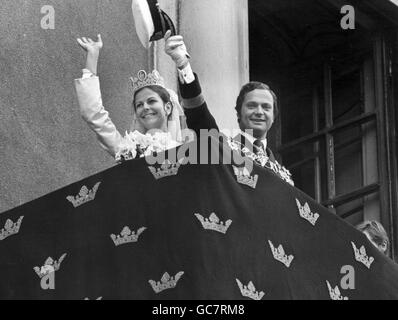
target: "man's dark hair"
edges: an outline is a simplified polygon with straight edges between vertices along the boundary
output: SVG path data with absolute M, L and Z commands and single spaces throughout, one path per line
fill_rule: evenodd
M 248 93 L 257 89 L 259 89 L 266 90 L 270 92 L 274 100 L 274 119 L 276 118 L 279 112 L 277 97 L 275 93 L 271 90 L 269 86 L 263 83 L 259 82 L 252 81 L 244 85 L 241 89 L 239 95 L 237 99 L 235 108 L 238 115 L 238 119 L 239 119 L 243 102 L 245 98 Z

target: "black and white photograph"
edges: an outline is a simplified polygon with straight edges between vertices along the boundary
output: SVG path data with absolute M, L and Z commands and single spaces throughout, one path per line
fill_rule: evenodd
M 0 300 L 151 300 L 145 316 L 203 317 L 220 316 L 249 316 L 254 300 L 398 300 L 398 0 L 0 0 Z

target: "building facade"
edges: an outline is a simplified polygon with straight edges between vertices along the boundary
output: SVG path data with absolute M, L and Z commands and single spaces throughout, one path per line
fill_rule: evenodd
M 255 0 L 159 0 L 160 5 L 174 20 L 180 33 L 184 36 L 194 69 L 199 75 L 208 104 L 221 129 L 237 129 L 234 105 L 240 86 L 250 80 L 262 81 L 270 85 L 278 95 L 281 113 L 268 141 L 283 163 L 292 171 L 297 186 L 353 225 L 367 218 L 382 221 L 392 241 L 391 255 L 395 258 L 398 253 L 398 229 L 397 128 L 398 6 L 394 1 L 286 0 L 259 1 Z M 0 213 L 114 165 L 114 161 L 99 148 L 94 135 L 81 120 L 73 87 L 73 79 L 79 77 L 84 63 L 84 56 L 74 39 L 80 36 L 94 36 L 101 33 L 105 43 L 99 68 L 104 103 L 121 133 L 129 128 L 131 95 L 128 78 L 141 69 L 158 69 L 171 87 L 177 88 L 177 76 L 173 64 L 163 52 L 163 42 L 159 41 L 147 51 L 140 44 L 136 35 L 129 1 L 89 0 L 82 2 L 54 0 L 55 23 L 53 29 L 43 29 L 40 22 L 44 15 L 41 11 L 48 1 L 7 0 L 1 13 L 3 18 L 0 41 L 5 49 L 0 55 L 0 112 L 1 151 L 3 160 L 0 165 L 1 178 L 0 187 L 1 194 Z M 354 9 L 354 26 L 347 24 L 350 11 L 341 11 L 347 4 Z

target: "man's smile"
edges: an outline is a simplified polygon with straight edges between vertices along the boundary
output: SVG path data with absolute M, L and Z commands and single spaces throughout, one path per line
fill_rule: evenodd
M 250 118 L 252 119 L 248 119 L 253 122 L 257 122 L 261 123 L 266 122 L 266 119 Z

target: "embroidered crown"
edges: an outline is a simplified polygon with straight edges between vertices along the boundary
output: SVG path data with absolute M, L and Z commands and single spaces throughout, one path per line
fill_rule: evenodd
M 307 202 L 303 207 L 297 198 L 296 201 L 299 211 L 300 216 L 304 219 L 311 223 L 314 227 L 319 217 L 319 215 L 320 214 L 311 212 L 311 210 Z
M 233 166 L 233 169 L 235 174 L 237 178 L 238 183 L 248 186 L 251 188 L 255 189 L 257 184 L 258 179 L 258 175 L 251 176 L 250 173 L 247 168 L 240 168 Z
M 242 296 L 247 297 L 253 300 L 260 300 L 263 298 L 264 294 L 264 292 L 263 291 L 257 292 L 253 282 L 250 281 L 248 285 L 246 286 L 242 284 L 239 280 L 240 279 L 236 279 L 238 285 L 241 292 Z
M 153 280 L 149 280 L 149 282 L 155 292 L 155 293 L 159 293 L 165 290 L 175 288 L 179 280 L 185 272 L 181 271 L 177 273 L 175 277 L 171 277 L 167 272 L 163 275 L 160 282 L 157 282 Z
M 221 221 L 220 220 L 215 213 L 212 213 L 209 218 L 204 218 L 202 215 L 198 214 L 194 214 L 201 223 L 204 229 L 216 231 L 221 233 L 226 234 L 226 233 L 232 222 L 232 220 L 227 220 L 225 223 Z
M 344 297 L 342 296 L 338 286 L 337 286 L 334 288 L 333 289 L 328 281 L 326 281 L 328 287 L 330 298 L 333 300 L 348 300 L 348 297 Z
M 0 241 L 1 241 L 13 235 L 18 234 L 19 230 L 23 220 L 24 216 L 21 216 L 18 220 L 18 221 L 14 223 L 14 222 L 9 219 L 8 218 L 3 229 L 1 229 L 0 234 Z
M 353 242 L 351 242 L 354 252 L 356 261 L 357 261 L 363 264 L 369 269 L 370 269 L 372 263 L 374 262 L 374 258 L 372 257 L 368 257 L 365 247 L 363 245 L 359 250 Z
M 112 234 L 110 236 L 114 242 L 115 246 L 119 246 L 125 244 L 137 242 L 139 237 L 146 229 L 146 227 L 143 227 L 137 230 L 137 232 L 131 231 L 129 227 L 125 226 L 120 235 L 116 235 Z
M 275 259 L 276 260 L 282 263 L 288 268 L 289 268 L 292 261 L 293 261 L 294 257 L 293 255 L 286 255 L 284 249 L 280 244 L 278 248 L 275 248 L 272 242 L 270 241 L 268 241 L 272 252 Z
M 101 182 L 97 182 L 94 187 L 90 190 L 84 185 L 81 189 L 78 195 L 74 196 L 67 196 L 66 199 L 72 203 L 75 208 L 95 199 L 96 193 L 98 189 Z
M 150 171 L 153 175 L 156 180 L 158 180 L 166 177 L 173 176 L 178 174 L 179 167 L 181 166 L 181 162 L 173 163 L 167 159 L 161 166 L 161 167 L 157 169 L 154 167 L 148 167 Z
M 47 258 L 47 259 L 42 267 L 37 267 L 37 266 L 33 268 L 37 275 L 41 278 L 51 273 L 59 270 L 61 266 L 62 261 L 64 260 L 67 254 L 65 253 L 60 257 L 58 261 L 54 261 L 51 257 Z
M 156 85 L 165 88 L 164 79 L 162 78 L 157 70 L 152 70 L 154 71 L 148 74 L 147 75 L 147 71 L 141 70 L 137 73 L 137 77 L 131 77 L 130 79 L 132 83 L 133 96 L 139 90 L 147 86 Z

